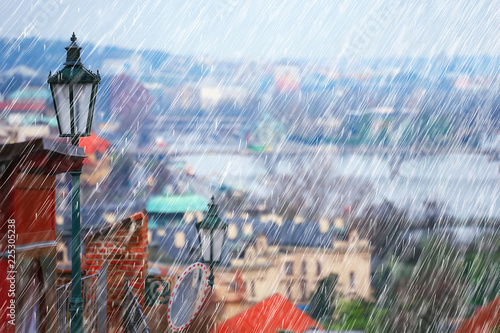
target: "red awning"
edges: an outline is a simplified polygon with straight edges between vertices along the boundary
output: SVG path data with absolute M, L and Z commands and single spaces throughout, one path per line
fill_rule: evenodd
M 308 316 L 279 294 L 275 294 L 269 298 L 262 301 L 251 308 L 236 316 L 224 322 L 216 329 L 215 333 L 244 333 L 251 332 L 274 333 L 279 329 L 292 331 L 295 333 L 301 333 L 313 327 L 321 327 L 318 323 Z

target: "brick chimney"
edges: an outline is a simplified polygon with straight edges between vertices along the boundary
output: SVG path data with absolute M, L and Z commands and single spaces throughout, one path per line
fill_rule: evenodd
M 87 236 L 84 241 L 85 245 L 85 259 L 88 275 L 97 273 L 106 260 L 108 264 L 108 301 L 107 310 L 108 332 L 123 332 L 122 309 L 125 292 L 125 280 L 128 280 L 141 305 L 144 306 L 145 288 L 145 281 L 148 274 L 148 229 L 146 212 L 135 214 Z

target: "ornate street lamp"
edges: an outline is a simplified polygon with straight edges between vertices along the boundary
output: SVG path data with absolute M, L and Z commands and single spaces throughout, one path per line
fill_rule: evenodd
M 80 137 L 84 137 L 90 135 L 97 91 L 97 87 L 101 80 L 99 73 L 95 74 L 85 68 L 82 63 L 80 55 L 81 47 L 76 44 L 77 38 L 73 32 L 70 45 L 66 47 L 67 55 L 64 68 L 53 75 L 49 74 L 48 82 L 51 92 L 61 137 L 70 137 L 72 145 L 78 146 Z M 71 333 L 83 333 L 83 301 L 81 295 L 81 269 L 80 200 L 80 181 L 81 169 L 71 172 L 72 178 L 72 278 L 72 287 L 70 304 L 71 322 Z
M 213 268 L 214 264 L 219 263 L 221 260 L 226 234 L 227 224 L 220 219 L 218 215 L 218 205 L 215 204 L 214 197 L 212 197 L 207 214 L 202 221 L 196 223 L 202 258 L 204 262 L 210 264 L 209 286 L 213 289 L 214 281 Z
M 79 137 L 83 137 L 90 136 L 93 117 L 98 84 L 101 80 L 99 73 L 95 74 L 85 68 L 82 63 L 80 55 L 81 47 L 76 44 L 77 39 L 74 32 L 71 38 L 71 44 L 65 48 L 67 51 L 67 56 L 64 68 L 53 75 L 49 74 L 48 82 L 50 86 L 51 91 L 61 137 L 70 137 L 73 145 L 78 146 Z

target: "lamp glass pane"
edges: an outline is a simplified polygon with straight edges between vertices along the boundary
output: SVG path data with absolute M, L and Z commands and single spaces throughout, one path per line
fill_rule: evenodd
M 92 84 L 75 84 L 73 87 L 74 91 L 75 105 L 75 117 L 76 133 L 81 134 L 87 134 L 87 125 L 90 106 L 91 95 L 92 91 Z
M 211 244 L 211 230 L 209 229 L 200 229 L 199 232 L 200 239 L 201 245 L 202 259 L 203 257 L 204 262 L 210 262 L 211 260 L 211 254 L 210 250 Z
M 53 92 L 57 110 L 56 109 L 56 113 L 61 131 L 61 135 L 67 134 L 71 134 L 71 128 L 69 96 L 69 84 L 53 84 Z
M 217 262 L 221 262 L 220 261 L 222 254 L 223 247 L 225 235 L 225 229 L 215 229 L 213 232 L 213 253 L 214 257 L 213 260 Z

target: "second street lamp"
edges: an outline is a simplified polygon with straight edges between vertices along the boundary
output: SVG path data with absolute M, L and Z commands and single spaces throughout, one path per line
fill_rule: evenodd
M 213 266 L 221 261 L 224 243 L 225 242 L 226 234 L 227 224 L 220 219 L 218 215 L 218 205 L 215 204 L 214 197 L 212 197 L 207 214 L 202 221 L 196 223 L 202 258 L 205 263 L 209 263 L 210 267 L 209 285 L 213 290 L 214 281 Z
M 60 137 L 70 137 L 72 145 L 78 146 L 80 137 L 84 137 L 90 135 L 97 91 L 97 87 L 101 80 L 99 73 L 95 74 L 85 68 L 82 63 L 80 53 L 81 47 L 76 44 L 77 38 L 73 32 L 70 45 L 66 47 L 67 56 L 64 68 L 53 75 L 49 74 L 48 83 L 50 87 L 59 128 Z M 81 169 L 71 173 L 72 180 L 72 280 L 70 307 L 71 319 L 71 333 L 83 333 L 83 301 L 81 295 L 81 236 L 80 231 L 81 227 L 80 204 L 80 181 Z

